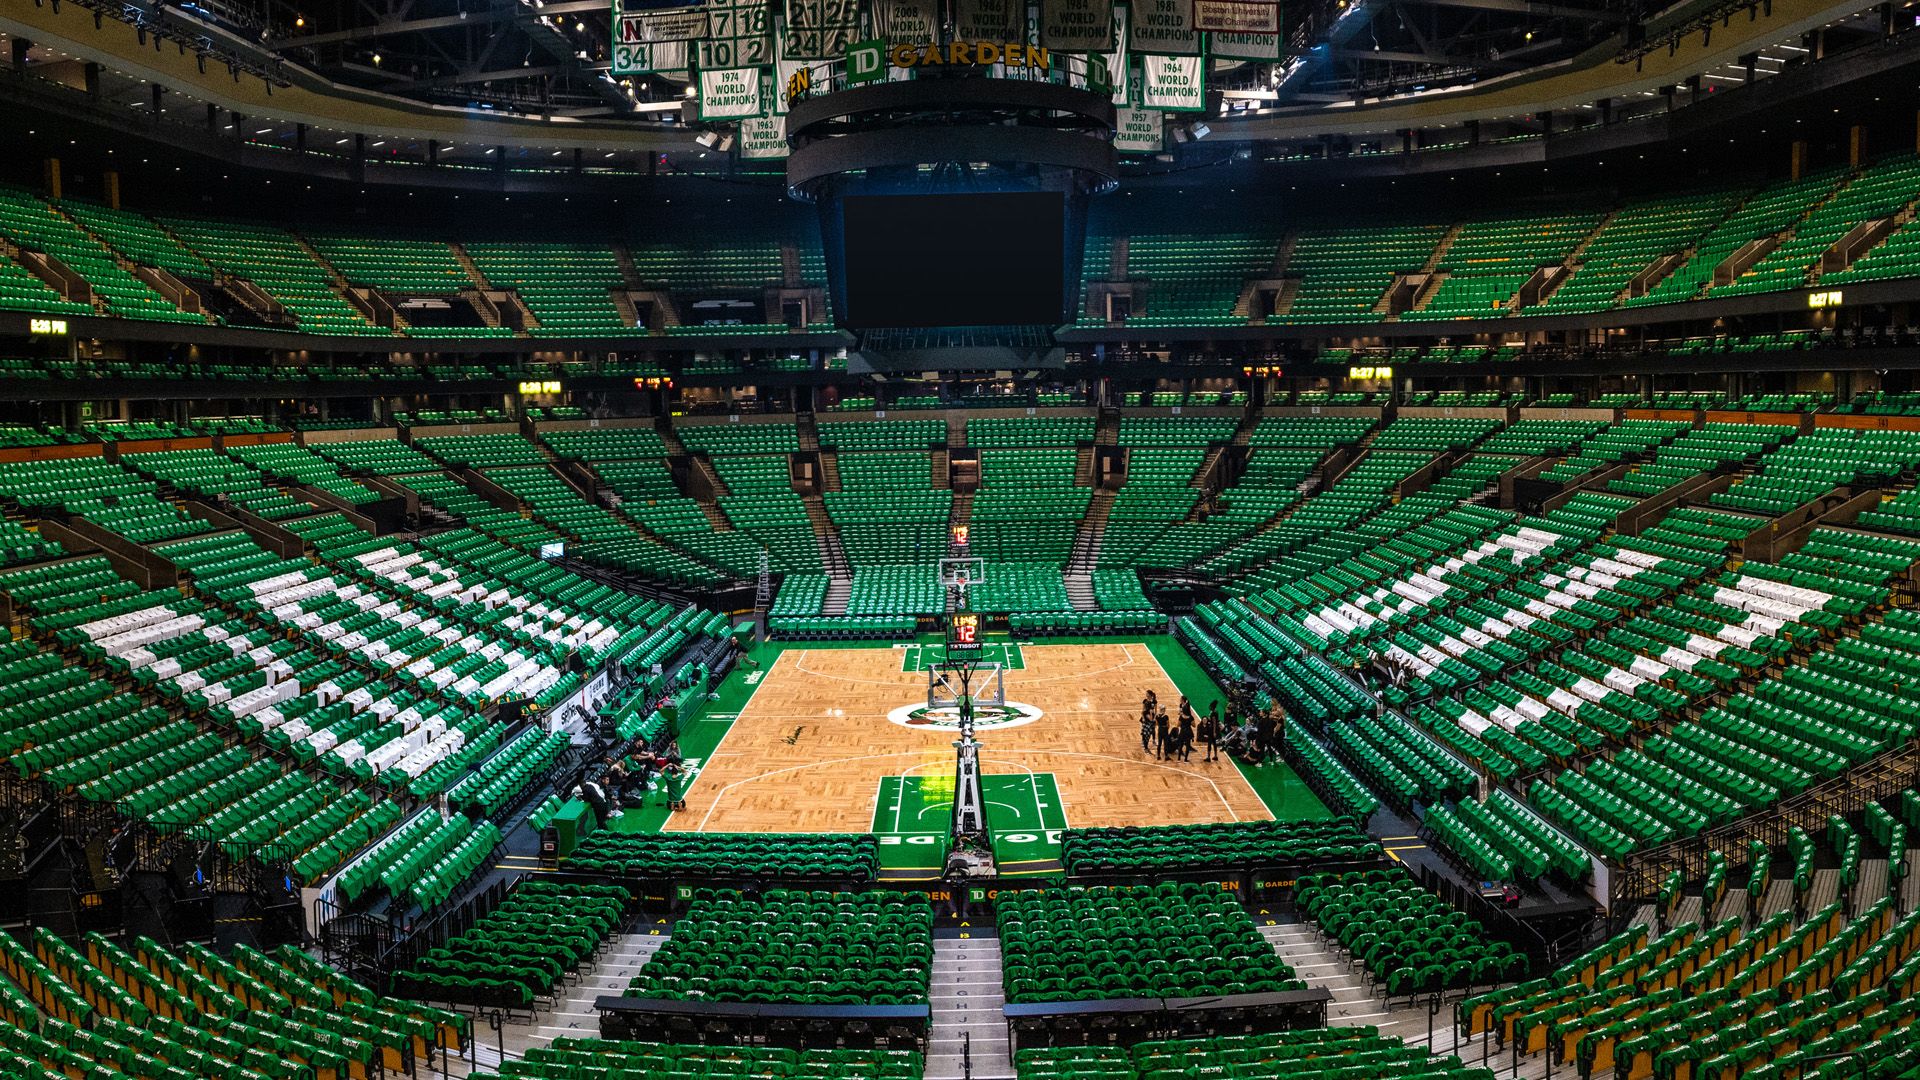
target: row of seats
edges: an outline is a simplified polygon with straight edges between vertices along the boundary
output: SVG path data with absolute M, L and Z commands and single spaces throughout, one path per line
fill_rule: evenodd
M 932 911 L 926 895 L 877 891 L 851 894 L 775 889 L 754 900 L 733 892 L 694 902 L 681 914 L 667 943 L 654 953 L 628 987 L 626 996 L 652 999 L 883 1005 L 926 1003 L 932 962 Z
M 995 903 L 1008 1002 L 1021 1003 L 1276 992 L 1304 987 L 1261 935 L 1239 902 L 1215 884 L 1169 883 L 1158 886 L 1095 887 L 1001 893 Z

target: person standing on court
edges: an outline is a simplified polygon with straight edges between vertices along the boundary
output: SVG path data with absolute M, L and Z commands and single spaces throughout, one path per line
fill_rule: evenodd
M 670 811 L 685 810 L 685 793 L 691 782 L 685 767 L 682 763 L 676 761 L 668 764 L 662 771 L 662 781 L 665 789 L 666 805 Z
M 1208 715 L 1202 723 L 1201 730 L 1206 747 L 1205 761 L 1214 761 L 1218 759 L 1218 745 L 1221 733 L 1220 703 L 1217 699 L 1211 703 Z
M 1168 713 L 1163 709 L 1157 709 L 1155 715 L 1156 745 L 1159 750 L 1159 755 L 1163 760 L 1168 756 L 1169 734 L 1170 725 Z
M 1140 732 L 1143 752 L 1151 755 L 1154 751 L 1155 720 L 1153 711 L 1149 702 L 1143 706 L 1140 718 Z
M 1178 706 L 1179 722 L 1179 742 L 1182 761 L 1187 760 L 1195 741 L 1196 714 L 1187 695 L 1181 695 Z

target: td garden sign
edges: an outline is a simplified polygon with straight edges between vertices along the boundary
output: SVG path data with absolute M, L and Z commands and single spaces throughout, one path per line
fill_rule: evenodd
M 1050 66 L 1050 56 L 1047 48 L 1017 43 L 955 41 L 945 46 L 938 44 L 896 44 L 887 50 L 887 58 L 892 67 L 902 69 L 959 65 L 1006 65 L 1011 68 L 1047 70 Z

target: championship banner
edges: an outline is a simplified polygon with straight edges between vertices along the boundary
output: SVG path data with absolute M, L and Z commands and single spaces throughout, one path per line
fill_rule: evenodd
M 769 0 L 709 0 L 707 8 L 710 19 L 710 35 L 698 43 L 698 66 L 702 69 L 724 69 L 769 66 L 775 61 Z
M 938 40 L 939 14 L 937 0 L 874 0 L 873 10 L 877 35 L 885 39 L 891 44 L 926 44 Z M 975 40 L 962 37 L 955 40 Z M 1000 37 L 987 40 L 1005 40 Z
M 1163 56 L 1147 55 L 1142 57 L 1143 82 L 1141 104 L 1148 108 L 1179 112 L 1203 111 L 1205 107 L 1204 76 L 1205 63 L 1203 57 Z
M 1111 0 L 1042 0 L 1040 44 L 1049 49 L 1064 52 L 1095 53 L 1107 51 L 1113 47 Z
M 743 68 L 701 69 L 698 74 L 700 117 L 702 121 L 738 119 L 760 116 L 765 110 L 761 91 L 762 69 L 755 67 Z
M 637 74 L 657 74 L 678 78 L 687 78 L 689 68 L 690 42 L 674 42 L 623 44 L 616 42 L 614 47 L 612 73 L 616 75 Z
M 1025 0 L 955 0 L 954 7 L 957 40 L 1010 42 L 1019 40 L 1026 7 Z
M 1255 0 L 1192 0 L 1193 24 L 1199 30 L 1241 34 L 1277 34 L 1279 29 L 1279 4 Z
M 786 138 L 786 118 L 781 115 L 770 115 L 745 119 L 740 123 L 739 140 L 740 156 L 744 159 L 778 159 L 790 156 L 790 150 Z
M 1281 56 L 1281 36 L 1277 33 L 1233 33 L 1214 31 L 1207 34 L 1207 51 L 1212 57 L 1234 59 L 1277 61 Z M 1196 0 L 1196 19 L 1198 18 L 1199 4 L 1205 0 Z M 1274 12 L 1277 20 L 1278 9 L 1276 5 Z
M 1164 136 L 1163 113 L 1157 110 L 1127 106 L 1116 109 L 1116 124 L 1113 145 L 1119 153 L 1158 154 L 1164 149 Z
M 1193 25 L 1196 0 L 1131 0 L 1131 38 L 1127 47 L 1141 53 L 1161 55 L 1197 55 L 1201 49 L 1200 35 Z
M 839 58 L 859 37 L 859 0 L 786 0 L 782 55 L 788 58 L 819 61 Z

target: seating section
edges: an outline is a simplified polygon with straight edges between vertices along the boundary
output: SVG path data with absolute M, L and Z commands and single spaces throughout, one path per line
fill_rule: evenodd
M 1710 294 L 1714 298 L 1803 287 L 1825 253 L 1863 223 L 1890 217 L 1906 209 L 1913 201 L 1916 184 L 1920 184 L 1920 158 L 1909 152 L 1879 159 L 1844 182 L 1829 198 L 1813 207 L 1786 238 L 1730 284 L 1714 286 Z
M 948 426 L 942 421 L 914 419 L 867 422 L 844 421 L 838 422 L 823 422 L 818 425 L 818 440 L 821 447 L 845 451 L 900 450 L 924 451 L 933 446 L 945 444 Z
M 1365 969 L 1390 998 L 1516 981 L 1527 973 L 1528 961 L 1507 942 L 1490 939 L 1484 927 L 1419 886 L 1403 868 L 1340 874 L 1306 874 L 1296 881 L 1295 902 L 1300 911 Z
M 300 332 L 327 335 L 390 335 L 388 331 L 367 321 L 358 310 L 336 292 L 328 272 L 286 231 L 266 226 L 196 218 L 166 217 L 155 219 L 216 271 L 252 282 L 272 296 L 296 321 Z
M 619 264 L 612 250 L 601 244 L 528 241 L 500 242 L 466 242 L 465 251 L 491 287 L 512 290 L 534 319 L 529 331 L 533 336 L 633 336 L 649 334 L 648 329 L 626 320 L 613 302 L 611 290 L 624 285 Z
M 430 950 L 394 977 L 395 987 L 411 997 L 477 1006 L 528 1008 L 537 999 L 550 997 L 561 980 L 593 957 L 624 920 L 630 895 L 620 887 L 548 882 L 534 879 L 522 882 L 500 904 L 444 946 Z
M 1443 225 L 1304 228 L 1297 234 L 1285 268 L 1301 280 L 1282 321 L 1292 323 L 1357 323 L 1378 321 L 1385 316 L 1377 307 L 1399 274 L 1417 272 L 1426 265 L 1448 229 Z
M 1688 432 L 1658 448 L 1649 461 L 1635 466 L 1624 475 L 1607 482 L 1607 491 L 1634 496 L 1657 495 L 1676 485 L 1755 458 L 1791 438 L 1795 430 L 1781 425 L 1714 422 Z
M 583 1077 L 644 1076 L 733 1076 L 789 1080 L 918 1080 L 925 1066 L 920 1053 L 904 1050 L 829 1049 L 796 1050 L 776 1047 L 735 1047 L 626 1041 L 616 1042 L 584 1037 L 562 1036 L 546 1046 L 532 1048 L 524 1058 L 505 1062 L 497 1074 L 477 1071 L 469 1074 L 474 1080 L 579 1080 Z
M 1913 153 L 1896 153 L 1855 170 L 1830 169 L 1753 188 L 1713 181 L 1598 206 L 1588 192 L 1570 193 L 1538 211 L 1434 222 L 1427 206 L 1376 220 L 1286 219 L 1250 202 L 1221 208 L 1230 220 L 1198 232 L 1167 232 L 1152 212 L 1093 223 L 1083 256 L 1085 281 L 1105 281 L 1123 241 L 1127 275 L 1138 284 L 1126 322 L 1139 327 L 1314 326 L 1571 314 L 1790 290 L 1817 280 L 1834 286 L 1912 276 L 1913 231 L 1902 223 L 1920 166 Z M 0 230 L 28 251 L 49 253 L 80 274 L 107 315 L 200 324 L 215 318 L 181 311 L 120 262 L 155 267 L 198 287 L 224 274 L 258 285 L 290 313 L 301 331 L 321 334 L 434 338 L 515 336 L 510 326 L 458 325 L 467 316 L 416 310 L 397 332 L 370 323 L 344 294 L 345 287 L 441 297 L 479 286 L 511 292 L 532 337 L 696 336 L 720 333 L 777 336 L 826 328 L 709 317 L 689 306 L 703 299 L 757 297 L 766 285 L 823 282 L 824 256 L 811 227 L 793 237 L 731 225 L 675 223 L 616 244 L 567 226 L 541 240 L 507 239 L 483 222 L 457 237 L 423 236 L 412 228 L 304 228 L 301 234 L 233 219 L 153 217 L 70 198 L 49 202 L 22 188 L 0 191 Z M 92 303 L 64 300 L 15 260 L 0 261 L 0 305 L 52 314 L 95 314 Z M 1378 348 L 1382 364 L 1503 362 L 1532 351 L 1516 345 L 1446 343 Z M 847 395 L 838 411 L 936 409 L 948 400 L 933 394 Z M 673 291 L 682 315 L 638 314 L 623 295 L 636 288 Z M 1387 294 L 1404 275 L 1432 274 L 1413 309 L 1396 314 Z M 1145 391 L 1138 404 L 1220 404 L 1217 391 Z M 1756 240 L 1760 257 L 1735 280 L 1716 285 L 1715 270 Z M 688 374 L 739 374 L 740 365 L 723 357 L 691 356 L 681 365 Z M 980 392 L 959 398 L 965 408 L 1004 408 L 1033 404 L 1028 397 Z M 802 370 L 817 361 L 776 355 L 749 363 L 746 370 Z M 1861 254 L 1838 247 L 1858 230 L 1891 234 Z M 1094 303 L 1078 315 L 1082 326 L 1105 326 L 1107 312 Z M 1038 405 L 1075 404 L 1075 394 L 1042 394 Z M 782 244 L 797 239 L 797 265 L 783 263 Z M 1354 351 L 1355 362 L 1373 361 L 1376 349 Z
M 1261 935 L 1238 902 L 1216 884 L 1168 883 L 1153 887 L 1131 886 L 1001 893 L 995 902 L 1008 1003 L 1048 1002 L 1275 992 L 1304 987 Z
M 1457 1056 L 1440 1058 L 1367 1026 L 1319 1028 L 1256 1035 L 1146 1041 L 1127 1048 L 1108 1046 L 1059 1046 L 1022 1048 L 1014 1059 L 1019 1080 L 1158 1080 L 1175 1076 L 1253 1077 L 1258 1076 L 1318 1077 L 1322 1080 L 1492 1080 L 1492 1070 L 1466 1067 Z
M 1688 250 L 1708 230 L 1720 222 L 1745 193 L 1737 191 L 1710 190 L 1629 204 L 1605 222 L 1576 258 L 1573 270 L 1559 281 L 1544 299 L 1523 308 L 1521 314 L 1557 314 L 1609 308 L 1627 291 L 1631 282 L 1663 257 Z
M 1128 320 L 1131 325 L 1168 327 L 1234 325 L 1244 321 L 1234 315 L 1233 308 L 1245 279 L 1268 271 L 1274 260 L 1277 247 L 1273 233 L 1231 231 L 1202 233 L 1183 231 L 1171 233 L 1134 233 L 1129 239 L 1128 260 L 1129 274 L 1147 279 L 1151 286 L 1144 312 L 1138 311 Z
M 852 894 L 775 889 L 752 901 L 731 890 L 718 890 L 713 898 L 695 901 L 681 914 L 667 943 L 654 953 L 626 991 L 627 996 L 652 999 L 839 1004 L 925 1004 L 932 962 L 932 910 L 926 895 L 878 891 Z
M 1774 516 L 1782 515 L 1847 485 L 1887 483 L 1920 464 L 1920 433 L 1848 429 L 1824 429 L 1800 437 L 1761 458 L 1758 472 L 1743 478 L 1726 491 L 1714 494 L 1708 501 L 1713 505 Z
M 1345 821 L 1277 821 L 1098 829 L 1068 829 L 1064 835 L 1062 858 L 1070 875 L 1121 872 L 1158 872 L 1251 866 L 1315 865 L 1329 863 L 1358 863 L 1385 858 L 1378 844 L 1362 831 Z
M 401 294 L 447 295 L 475 286 L 446 243 L 429 239 L 411 239 L 390 235 L 369 237 L 340 233 L 308 231 L 304 236 L 315 250 L 352 285 L 368 286 Z
M 1786 911 L 1744 926 L 1739 918 L 1712 925 L 1686 921 L 1655 937 L 1646 925 L 1633 926 L 1542 978 L 1465 999 L 1456 1008 L 1456 1028 L 1463 1038 L 1488 1032 L 1523 1055 L 1543 1055 L 1588 1075 L 1611 1069 L 1625 1075 L 1781 1075 L 1766 1064 L 1846 1059 L 1848 1075 L 1901 1076 L 1910 1063 L 1912 1027 L 1920 1002 L 1905 993 L 1918 966 L 1911 961 L 1920 942 L 1920 914 L 1897 915 L 1891 898 L 1881 898 L 1848 916 L 1840 900 L 1802 916 Z
M 20 990 L 5 995 L 9 1022 L 0 1025 L 0 1063 L 8 1075 L 39 1080 L 55 1076 L 266 1077 L 276 1080 L 316 1077 L 338 1080 L 400 1070 L 430 1051 L 461 1055 L 471 1037 L 471 1018 L 415 1002 L 381 996 L 290 946 L 266 954 L 241 944 L 225 956 L 197 943 L 170 950 L 143 936 L 118 945 L 95 933 L 73 946 L 42 926 L 25 942 L 0 934 L 0 969 Z
M 1434 268 L 1446 275 L 1421 306 L 1402 315 L 1404 321 L 1467 318 L 1483 318 L 1503 316 L 1517 299 L 1519 289 L 1537 269 L 1562 262 L 1600 224 L 1598 215 L 1570 214 L 1557 216 L 1502 218 L 1470 221 L 1459 227 L 1453 241 Z
M 872 881 L 878 874 L 877 840 L 871 835 L 753 833 L 749 834 L 693 833 L 624 834 L 602 830 L 589 835 L 570 859 L 569 866 L 578 870 L 628 876 L 684 878 L 720 876 L 757 878 L 822 876 Z
M 127 318 L 183 323 L 204 323 L 202 317 L 184 312 L 122 266 L 101 242 L 86 232 L 64 213 L 22 189 L 0 184 L 0 235 L 20 248 L 51 256 L 84 279 L 106 314 Z M 93 314 L 93 309 L 82 307 L 78 313 Z

